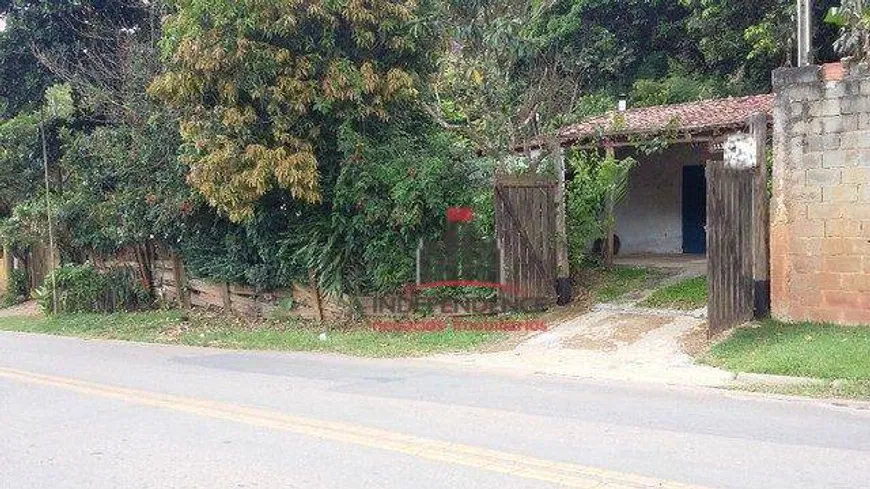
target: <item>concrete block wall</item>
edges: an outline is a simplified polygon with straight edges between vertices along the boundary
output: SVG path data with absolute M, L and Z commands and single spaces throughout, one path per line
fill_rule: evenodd
M 775 107 L 774 112 L 774 135 L 773 195 L 771 205 L 771 285 L 773 315 L 781 320 L 830 322 L 846 325 L 870 324 L 870 75 L 865 68 L 828 66 L 782 69 L 774 72 Z

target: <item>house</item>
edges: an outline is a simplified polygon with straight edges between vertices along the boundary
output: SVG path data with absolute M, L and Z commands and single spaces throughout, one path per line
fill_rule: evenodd
M 706 250 L 706 188 L 705 167 L 708 161 L 722 161 L 723 145 L 727 136 L 747 129 L 750 116 L 761 112 L 772 120 L 774 95 L 757 95 L 747 97 L 716 99 L 680 104 L 638 108 L 612 112 L 564 127 L 557 134 L 562 147 L 597 149 L 613 148 L 616 158 L 632 157 L 638 162 L 630 173 L 628 195 L 615 207 L 616 225 L 615 232 L 619 242 L 619 254 L 704 254 Z

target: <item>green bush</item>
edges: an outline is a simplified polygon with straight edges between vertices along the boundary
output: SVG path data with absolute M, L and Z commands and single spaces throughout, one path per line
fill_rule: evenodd
M 19 301 L 24 300 L 30 296 L 30 287 L 28 273 L 23 269 L 13 269 L 8 279 L 8 292 Z
M 613 228 L 612 217 L 606 216 L 605 205 L 608 194 L 612 197 L 614 206 L 626 196 L 629 173 L 636 163 L 631 157 L 622 160 L 590 151 L 576 151 L 569 160 L 574 177 L 568 182 L 566 209 L 569 224 L 568 233 L 569 255 L 572 261 L 571 265 L 576 270 L 582 269 L 589 259 L 591 244 L 597 239 L 605 237 L 607 229 Z
M 43 286 L 36 291 L 36 298 L 44 312 L 51 312 L 53 308 L 52 286 L 57 286 L 57 313 L 107 312 L 128 311 L 146 308 L 152 304 L 149 295 L 142 285 L 137 282 L 132 272 L 125 268 L 115 268 L 103 271 L 97 270 L 90 262 L 83 265 L 63 265 L 47 277 Z
M 22 302 L 30 296 L 28 275 L 25 270 L 16 269 L 12 270 L 7 282 L 8 287 L 7 291 L 0 296 L 0 308 L 6 308 Z

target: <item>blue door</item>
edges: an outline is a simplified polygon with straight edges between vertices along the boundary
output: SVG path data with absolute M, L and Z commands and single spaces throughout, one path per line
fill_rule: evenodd
M 683 240 L 683 252 L 689 254 L 706 254 L 706 179 L 704 166 L 684 166 L 682 182 L 682 218 Z

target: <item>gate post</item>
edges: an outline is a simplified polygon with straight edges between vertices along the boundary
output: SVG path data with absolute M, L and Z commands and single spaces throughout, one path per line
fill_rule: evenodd
M 749 118 L 750 132 L 755 142 L 756 160 L 753 188 L 753 268 L 754 290 L 754 315 L 756 319 L 764 318 L 770 316 L 770 295 L 771 291 L 770 272 L 770 200 L 768 190 L 767 138 L 768 129 L 767 116 L 763 113 L 756 113 Z
M 570 275 L 570 266 L 568 254 L 566 206 L 566 171 L 563 151 L 558 137 L 554 137 L 551 142 L 551 149 L 558 178 L 558 182 L 555 193 L 556 205 L 556 251 L 557 273 L 556 282 L 557 304 L 561 306 L 570 304 L 573 299 L 573 293 Z

